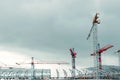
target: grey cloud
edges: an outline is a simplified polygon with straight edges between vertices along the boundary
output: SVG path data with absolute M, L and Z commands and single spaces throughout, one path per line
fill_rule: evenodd
M 87 35 L 92 24 L 92 19 L 95 13 L 95 7 L 94 0 L 93 1 L 89 0 L 42 0 L 37 0 L 31 1 L 33 0 L 28 0 L 24 1 L 24 0 L 19 1 L 13 0 L 12 1 L 6 0 L 9 2 L 2 1 L 0 4 L 0 12 L 1 10 L 0 17 L 0 42 L 1 46 L 10 46 L 27 49 L 31 51 L 32 50 L 42 51 L 47 53 L 44 55 L 54 55 L 53 59 L 56 59 L 55 56 L 58 58 L 59 56 L 63 57 L 63 55 L 65 55 L 69 54 L 69 49 L 70 47 L 74 47 L 78 53 L 78 59 L 79 57 L 78 61 L 83 60 L 82 56 L 87 58 L 91 57 L 89 55 L 92 51 L 92 35 L 90 40 L 88 42 L 86 39 Z M 118 46 L 119 48 L 119 34 L 119 15 L 119 7 L 118 2 L 120 1 L 114 0 L 116 1 L 111 0 L 111 1 L 106 0 L 106 1 L 101 0 L 100 8 L 101 14 L 101 24 L 97 27 L 99 27 L 99 40 L 101 44 L 101 46 L 109 43 L 113 43 L 113 44 Z M 114 40 L 110 38 L 113 36 Z M 36 52 L 35 55 L 39 55 Z M 24 53 L 29 55 L 29 53 Z M 66 57 L 62 59 L 65 60 Z M 116 20 L 115 22 L 112 20 Z

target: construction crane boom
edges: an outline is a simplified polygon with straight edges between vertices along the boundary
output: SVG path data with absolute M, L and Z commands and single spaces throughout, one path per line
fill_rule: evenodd
M 99 49 L 98 52 L 96 51 L 97 52 L 99 57 L 98 56 L 99 62 L 98 61 L 99 66 L 99 69 L 102 69 L 102 62 L 101 53 L 102 53 L 107 50 L 113 47 L 113 45 L 109 45 L 111 44 L 107 45 Z M 96 55 L 95 52 L 91 54 L 91 56 L 95 56 Z M 99 47 L 100 47 L 100 46 L 99 45 Z
M 16 63 L 17 65 L 26 64 L 60 64 L 58 65 L 63 64 L 70 64 L 67 62 L 33 62 L 35 63 L 32 62 L 30 63 Z
M 58 65 L 63 64 L 70 64 L 68 62 L 60 61 L 53 61 L 55 62 L 51 61 L 53 62 L 47 61 L 43 61 L 39 62 L 41 61 L 38 61 L 34 62 L 36 61 L 32 61 L 27 63 L 24 62 L 20 63 L 16 63 L 17 65 L 26 64 L 60 64 Z
M 95 17 L 93 19 L 93 23 L 89 33 L 87 37 L 87 41 L 91 35 L 92 32 L 95 25 L 95 23 L 100 24 L 100 20 L 99 19 L 98 20 L 99 16 L 98 17 L 99 13 L 96 13 Z
M 31 62 L 27 63 L 22 63 L 24 62 L 20 63 L 16 63 L 17 65 L 26 64 L 31 64 L 31 71 L 32 69 L 31 74 L 31 80 L 35 80 L 35 70 L 34 72 L 35 68 L 35 64 L 70 64 L 66 62 L 45 62 L 47 61 L 40 62 L 36 62 L 34 61 L 34 57 L 32 57 L 31 60 Z
M 88 40 L 91 35 L 92 31 L 94 27 L 94 26 L 93 24 L 88 35 L 87 40 Z
M 98 50 L 98 53 L 102 53 L 110 48 L 112 48 L 114 46 L 109 44 L 105 46 Z M 95 56 L 96 55 L 95 52 L 91 54 L 91 56 Z

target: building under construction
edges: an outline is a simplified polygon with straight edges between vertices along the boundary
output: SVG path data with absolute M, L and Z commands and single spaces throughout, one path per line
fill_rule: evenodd
M 63 69 L 61 68 L 62 71 L 59 70 L 61 69 L 56 69 L 56 76 L 52 76 L 52 70 L 50 69 L 33 69 L 35 70 L 30 69 L 18 68 L 4 69 L 0 69 L 0 79 L 3 80 L 35 80 L 50 79 L 55 80 L 64 79 L 66 80 L 75 78 L 76 79 L 94 79 L 96 72 L 95 68 L 93 67 L 94 68 L 80 69 L 75 69 L 75 76 L 73 77 L 72 69 Z M 120 70 L 118 66 L 103 66 L 103 70 L 101 70 L 100 80 L 101 79 L 109 79 L 107 80 L 111 79 L 118 80 L 120 79 Z M 63 74 L 63 76 L 60 75 Z

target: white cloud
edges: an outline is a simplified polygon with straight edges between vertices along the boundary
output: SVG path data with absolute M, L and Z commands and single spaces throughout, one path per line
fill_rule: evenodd
M 1 65 L 0 66 L 4 68 L 5 67 L 11 67 L 9 66 L 14 67 L 16 66 L 16 63 L 22 62 L 24 60 L 28 59 L 28 56 L 24 55 L 14 52 L 7 51 L 1 50 L 0 51 L 0 63 Z

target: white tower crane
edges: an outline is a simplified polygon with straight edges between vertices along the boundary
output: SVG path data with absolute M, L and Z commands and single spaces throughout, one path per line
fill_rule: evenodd
M 36 62 L 34 61 L 34 57 L 31 57 L 31 62 L 29 63 L 16 63 L 17 65 L 26 64 L 31 64 L 31 80 L 36 80 L 35 77 L 35 64 L 59 64 L 57 65 L 64 64 L 70 64 L 67 62 L 62 62 L 64 61 L 58 62 L 45 62 L 47 61 L 40 62 Z
M 118 51 L 114 52 L 118 54 L 118 64 L 120 68 L 120 50 L 116 50 Z
M 87 41 L 91 35 L 92 31 L 93 33 L 93 52 L 95 52 L 96 56 L 95 54 L 94 61 L 94 65 L 96 68 L 96 74 L 95 77 L 96 75 L 96 80 L 99 80 L 99 69 L 98 65 L 99 67 L 98 61 L 99 63 L 98 58 L 99 54 L 98 53 L 98 42 L 97 29 L 97 24 L 100 24 L 100 20 L 98 19 L 99 17 L 99 13 L 96 13 L 96 14 L 93 19 L 93 23 L 87 38 Z

